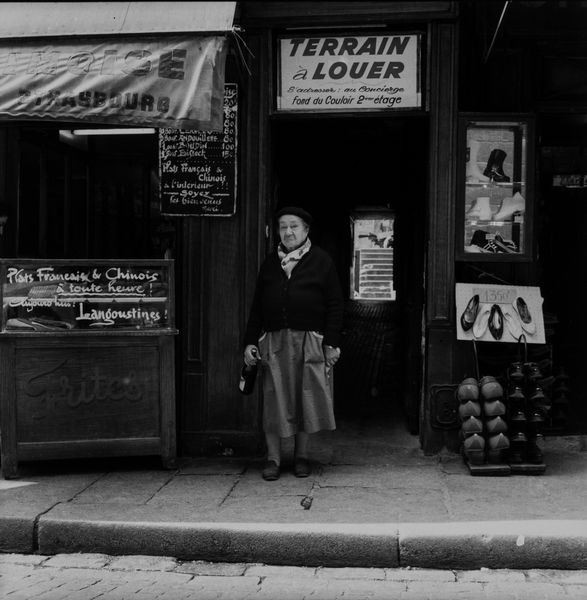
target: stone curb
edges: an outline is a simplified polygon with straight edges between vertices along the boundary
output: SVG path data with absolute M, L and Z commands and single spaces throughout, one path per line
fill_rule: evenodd
M 345 566 L 398 567 L 398 526 L 394 524 L 287 524 L 225 523 L 123 522 L 58 519 L 47 516 L 41 518 L 39 525 L 39 553 L 44 554 L 85 552 L 119 555 L 145 554 L 175 557 L 188 560 L 259 563 L 279 565 L 306 566 Z
M 135 522 L 52 518 L 48 515 L 40 519 L 38 536 L 39 552 L 46 555 L 78 552 L 117 555 L 147 555 L 170 556 L 186 560 L 258 563 L 278 565 L 340 567 L 407 567 L 457 569 L 497 568 L 520 569 L 587 569 L 587 521 L 511 521 L 381 524 L 296 524 Z

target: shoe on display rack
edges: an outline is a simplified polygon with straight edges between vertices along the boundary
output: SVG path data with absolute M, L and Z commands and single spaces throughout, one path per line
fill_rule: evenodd
M 458 386 L 456 392 L 456 396 L 459 402 L 465 402 L 471 400 L 477 401 L 479 398 L 479 388 L 477 380 L 473 378 L 469 377 L 464 379 Z
M 503 170 L 503 163 L 508 153 L 500 149 L 493 149 L 490 154 L 486 167 L 483 173 L 493 181 L 497 183 L 501 183 L 510 182 L 510 177 L 505 174 Z
M 488 323 L 488 327 L 490 332 L 492 336 L 495 340 L 499 340 L 502 338 L 504 327 L 504 319 L 503 314 L 499 305 L 495 303 L 491 308 Z
M 482 338 L 486 331 L 488 326 L 489 317 L 491 309 L 490 304 L 482 304 L 480 306 L 478 314 L 475 322 L 473 326 L 473 333 L 474 337 L 478 339 Z
M 460 323 L 462 328 L 465 332 L 472 328 L 474 324 L 478 314 L 479 310 L 479 295 L 475 294 L 469 301 L 462 314 L 460 319 Z
M 478 165 L 478 157 L 480 146 L 480 142 L 477 140 L 471 140 L 467 149 L 467 156 L 466 179 L 468 182 L 477 183 L 475 182 L 484 183 L 489 182 L 489 178 L 482 173 Z
M 472 400 L 463 403 L 459 406 L 458 411 L 460 419 L 463 421 L 472 416 L 477 417 L 481 416 L 481 407 L 480 403 Z
M 497 213 L 494 215 L 493 219 L 497 221 L 504 221 L 512 219 L 516 213 L 521 214 L 525 212 L 525 198 L 517 191 L 512 197 L 508 197 L 503 199 L 501 206 Z
M 507 462 L 510 445 L 509 439 L 502 433 L 492 436 L 488 440 L 487 459 L 489 463 L 497 464 Z
M 492 400 L 499 399 L 503 398 L 503 388 L 497 379 L 493 376 L 485 376 L 480 379 L 479 383 L 481 396 L 486 401 Z
M 515 301 L 511 304 L 520 318 L 522 327 L 528 334 L 532 335 L 536 333 L 536 325 L 533 320 L 527 304 L 522 297 L 517 297 Z
M 486 221 L 490 221 L 492 218 L 492 212 L 490 204 L 490 197 L 486 196 L 482 196 L 476 198 L 470 208 L 466 213 L 466 217 L 470 219 L 476 219 Z
M 463 449 L 465 455 L 471 464 L 476 465 L 484 464 L 485 460 L 485 441 L 484 437 L 478 434 L 473 434 L 465 439 L 463 443 Z

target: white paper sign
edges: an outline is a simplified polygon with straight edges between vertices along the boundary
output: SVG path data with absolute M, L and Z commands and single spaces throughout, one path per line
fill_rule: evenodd
M 421 108 L 420 71 L 420 34 L 389 34 L 388 35 L 325 37 L 289 37 L 280 39 L 280 77 L 277 104 L 277 110 L 323 111 Z
M 457 339 L 515 343 L 524 334 L 527 342 L 545 344 L 545 334 L 542 308 L 543 300 L 539 287 L 456 283 L 456 319 Z

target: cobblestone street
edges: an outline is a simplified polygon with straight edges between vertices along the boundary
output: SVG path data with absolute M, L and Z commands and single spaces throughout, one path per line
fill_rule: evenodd
M 274 600 L 301 600 L 308 597 L 320 600 L 406 599 L 454 600 L 458 599 L 531 600 L 584 599 L 587 595 L 587 571 L 528 570 L 524 571 L 483 569 L 467 571 L 416 569 L 280 567 L 257 564 L 190 562 L 164 557 L 138 556 L 109 556 L 101 554 L 64 554 L 52 556 L 6 554 L 0 556 L 0 592 L 6 600 L 119 600 L 127 599 L 154 600 L 200 600 L 215 599 L 238 600 L 248 598 Z

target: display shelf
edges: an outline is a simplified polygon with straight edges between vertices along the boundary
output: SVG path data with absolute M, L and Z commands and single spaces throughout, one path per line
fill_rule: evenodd
M 463 260 L 531 260 L 530 228 L 532 208 L 532 190 L 530 174 L 532 126 L 529 118 L 508 118 L 503 115 L 464 115 L 460 119 L 461 171 L 457 217 L 457 258 Z

